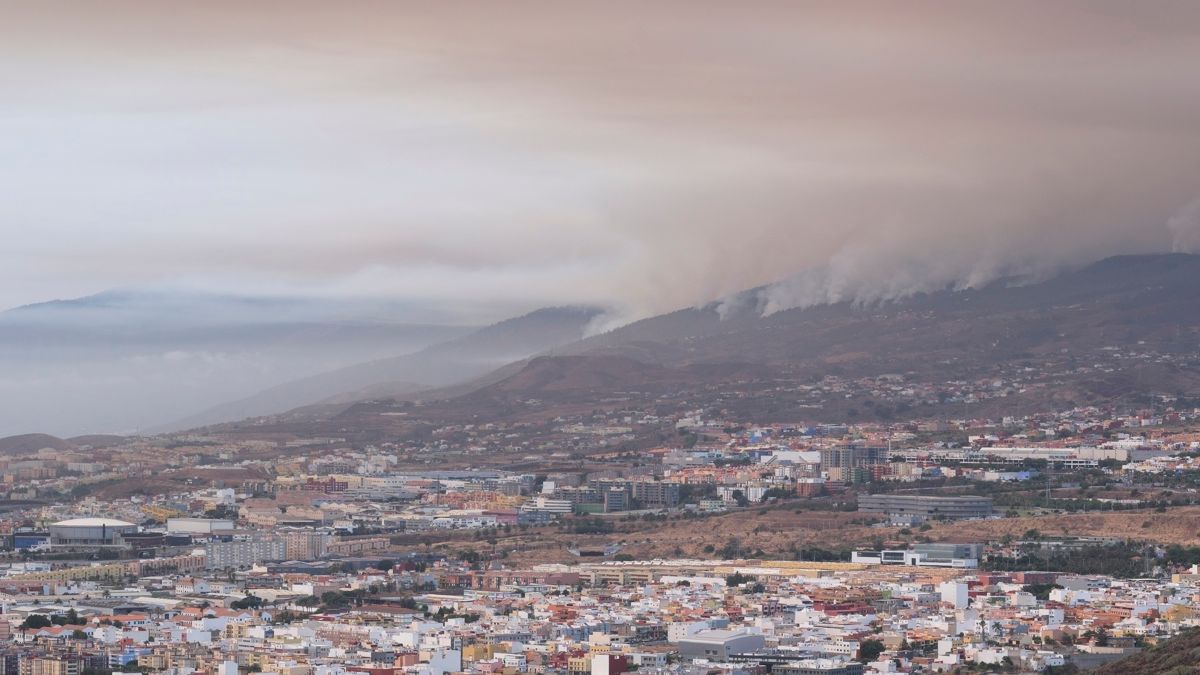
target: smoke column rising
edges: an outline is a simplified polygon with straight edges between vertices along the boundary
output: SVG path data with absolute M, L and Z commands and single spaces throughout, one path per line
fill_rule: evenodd
M 186 278 L 211 287 L 314 294 L 396 296 L 434 300 L 484 321 L 548 303 L 604 303 L 626 318 L 703 303 L 768 283 L 763 311 L 843 299 L 885 299 L 932 288 L 975 285 L 1004 274 L 1040 274 L 1118 253 L 1196 248 L 1195 203 L 1200 186 L 1200 93 L 1193 71 L 1200 58 L 1200 6 L 1195 3 L 1016 2 L 1008 3 L 558 3 L 450 4 L 304 1 L 175 5 L 147 2 L 14 4 L 1 28 L 0 176 L 16 198 L 0 202 L 0 304 L 12 304 Z

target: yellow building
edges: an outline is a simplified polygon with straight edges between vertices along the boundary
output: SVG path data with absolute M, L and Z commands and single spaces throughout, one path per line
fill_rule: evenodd
M 494 647 L 489 644 L 477 643 L 466 646 L 462 649 L 462 660 L 465 662 L 474 662 L 492 659 L 495 652 Z

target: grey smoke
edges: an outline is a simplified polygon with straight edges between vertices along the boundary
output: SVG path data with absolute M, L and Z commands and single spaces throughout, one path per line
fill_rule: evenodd
M 1183 207 L 1168 220 L 1167 226 L 1173 237 L 1173 244 L 1172 248 L 1173 252 L 1194 253 L 1200 252 L 1200 198 L 1197 198 Z
M 207 3 L 168 8 L 135 0 L 93 6 L 49 1 L 12 7 L 1 29 L 0 175 L 13 198 L 0 202 L 0 306 L 170 280 L 183 275 L 218 288 L 349 297 L 372 294 L 517 311 L 564 303 L 612 304 L 627 318 L 708 302 L 775 281 L 764 309 L 849 298 L 880 299 L 945 285 L 970 286 L 1002 274 L 1043 272 L 1122 252 L 1163 251 L 1195 245 L 1186 225 L 1163 227 L 1200 186 L 1200 93 L 1192 74 L 1200 56 L 1200 6 L 1195 3 L 1017 2 L 988 5 L 874 2 L 822 6 L 788 2 L 512 3 L 502 9 L 398 3 Z

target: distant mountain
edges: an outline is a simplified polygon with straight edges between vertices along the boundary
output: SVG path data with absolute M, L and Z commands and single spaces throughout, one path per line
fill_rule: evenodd
M 381 388 L 358 390 L 335 399 L 343 407 L 321 410 L 302 431 L 319 434 L 325 425 L 365 439 L 425 430 L 440 423 L 474 420 L 552 419 L 558 414 L 604 405 L 713 407 L 759 421 L 792 420 L 900 419 L 910 415 L 960 415 L 964 409 L 944 410 L 937 398 L 912 406 L 871 399 L 869 384 L 852 399 L 837 393 L 814 404 L 797 384 L 816 383 L 829 374 L 852 380 L 895 374 L 902 381 L 942 385 L 1026 376 L 1038 381 L 972 407 L 973 413 L 1001 415 L 1122 399 L 1133 403 L 1148 396 L 1179 395 L 1200 401 L 1200 256 L 1170 255 L 1114 257 L 1037 283 L 1009 278 L 978 289 L 941 291 L 877 305 L 835 304 L 760 314 L 761 289 L 746 292 L 737 302 L 687 309 L 647 319 L 519 361 L 455 385 L 408 396 L 422 400 L 419 409 L 395 408 Z M 287 423 L 300 425 L 305 415 L 299 410 Z
M 1200 344 L 1200 256 L 1173 254 L 1114 257 L 1033 285 L 1005 279 L 979 289 L 949 290 L 871 306 L 844 303 L 793 309 L 764 316 L 757 311 L 760 290 L 748 291 L 732 313 L 715 304 L 642 320 L 564 348 L 560 353 L 617 354 L 653 363 L 672 365 L 736 360 L 766 364 L 799 365 L 851 373 L 876 374 L 911 369 L 926 371 L 955 362 L 971 368 L 1052 351 L 1090 349 L 1106 345 L 1129 346 L 1148 339 L 1162 349 L 1194 351 Z
M 61 299 L 25 305 L 0 312 L 0 322 L 7 324 L 32 324 L 45 323 L 55 327 L 62 319 L 87 320 L 97 326 L 123 326 L 129 330 L 131 322 L 149 322 L 148 326 L 160 331 L 162 327 L 259 324 L 362 322 L 441 326 L 462 324 L 461 315 L 432 302 L 405 301 L 382 298 L 337 298 L 294 295 L 256 295 L 151 287 L 114 289 L 79 298 Z
M 129 440 L 127 437 L 116 435 L 95 434 L 72 437 L 66 440 L 75 446 L 99 449 L 120 445 Z
M 471 332 L 475 327 L 413 321 L 439 315 L 425 308 L 369 299 L 277 298 L 159 290 L 120 290 L 77 299 L 53 301 L 0 312 L 0 430 L 0 434 L 47 430 L 60 435 L 133 431 L 178 418 L 190 412 L 251 393 L 286 380 L 373 359 L 409 353 Z
M 49 448 L 58 451 L 74 450 L 78 446 L 66 440 L 46 434 L 32 433 L 0 438 L 0 456 L 15 455 L 24 455 L 34 453 L 40 450 Z
M 308 405 L 349 403 L 356 400 L 410 395 L 422 390 L 450 385 L 481 376 L 504 365 L 581 339 L 590 323 L 602 312 L 597 308 L 557 307 L 542 309 L 488 326 L 463 336 L 433 345 L 411 354 L 361 363 L 288 382 L 231 403 L 222 404 L 164 427 L 161 431 L 184 429 L 247 418 L 273 414 Z

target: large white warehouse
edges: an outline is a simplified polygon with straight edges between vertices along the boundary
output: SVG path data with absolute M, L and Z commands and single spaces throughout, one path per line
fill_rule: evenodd
M 96 547 L 125 546 L 121 538 L 124 534 L 137 533 L 138 525 L 121 520 L 105 518 L 80 518 L 56 522 L 49 526 L 51 547 Z

